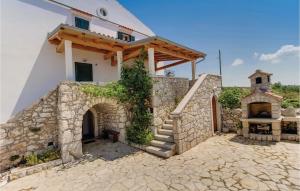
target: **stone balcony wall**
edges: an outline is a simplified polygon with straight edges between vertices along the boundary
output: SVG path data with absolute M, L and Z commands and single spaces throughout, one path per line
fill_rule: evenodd
M 153 109 L 153 123 L 155 128 L 161 128 L 164 122 L 169 116 L 170 113 L 174 110 L 177 105 L 189 90 L 189 80 L 186 78 L 163 77 L 158 76 L 156 77 L 152 77 L 153 81 L 152 101 Z

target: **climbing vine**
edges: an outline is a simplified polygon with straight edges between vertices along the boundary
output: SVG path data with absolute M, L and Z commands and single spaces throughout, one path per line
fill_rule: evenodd
M 150 101 L 151 98 L 152 80 L 144 66 L 144 61 L 147 55 L 142 50 L 140 56 L 129 66 L 123 65 L 121 73 L 121 78 L 118 82 L 110 83 L 105 86 L 100 86 L 88 84 L 83 85 L 80 87 L 81 91 L 91 96 L 100 97 L 112 97 L 118 99 L 119 101 L 128 105 L 132 115 L 131 121 L 131 125 L 127 129 L 127 140 L 130 142 L 140 144 L 147 144 L 153 139 L 153 135 L 150 127 L 152 119 L 152 115 L 150 111 L 151 104 Z
M 127 128 L 127 138 L 129 142 L 140 144 L 147 144 L 153 139 L 153 135 L 150 128 L 151 123 L 152 119 L 152 115 L 150 111 L 151 104 L 150 104 L 152 84 L 152 80 L 148 74 L 144 66 L 144 62 L 146 55 L 143 50 L 140 55 L 134 62 L 131 66 L 123 65 L 121 73 L 121 79 L 119 82 L 124 88 L 124 94 L 123 101 L 128 102 L 131 107 L 132 115 L 131 126 Z

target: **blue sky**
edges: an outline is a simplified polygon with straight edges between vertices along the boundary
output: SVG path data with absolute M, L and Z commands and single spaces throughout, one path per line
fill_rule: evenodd
M 206 60 L 197 65 L 197 73 L 213 73 L 218 74 L 218 49 L 221 49 L 223 66 L 223 83 L 228 86 L 249 86 L 249 82 L 247 77 L 257 69 L 261 69 L 273 73 L 272 82 L 280 81 L 284 84 L 300 84 L 299 69 L 300 50 L 299 43 L 299 0 L 190 0 L 186 1 L 182 0 L 119 0 L 119 2 L 134 14 L 158 35 L 187 46 L 205 52 L 207 55 Z M 191 77 L 191 68 L 190 64 L 185 64 L 172 68 L 175 72 L 176 76 Z

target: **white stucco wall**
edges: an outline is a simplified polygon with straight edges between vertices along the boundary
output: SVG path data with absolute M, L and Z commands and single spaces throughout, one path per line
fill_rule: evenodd
M 93 70 L 93 81 L 96 82 L 106 82 L 115 81 L 117 78 L 117 66 L 111 66 L 110 59 L 106 60 L 104 60 L 104 55 L 100 53 L 93 52 L 82 50 L 77 49 L 73 49 L 73 61 L 76 62 L 80 62 L 85 63 L 92 64 Z
M 0 123 L 6 122 L 9 118 L 30 105 L 39 98 L 55 87 L 60 81 L 65 79 L 65 73 L 64 54 L 60 54 L 56 53 L 55 46 L 48 43 L 47 38 L 47 34 L 60 24 L 63 23 L 73 24 L 73 17 L 70 10 L 42 0 L 10 0 L 5 2 L 1 1 L 1 61 L 1 100 Z M 88 63 L 93 64 L 94 75 L 94 81 L 110 81 L 116 79 L 116 66 L 112 67 L 109 60 L 103 61 L 103 55 L 96 53 L 73 49 L 73 57 L 74 61 L 82 62 L 84 60 Z M 105 0 L 107 7 L 110 1 L 113 5 L 110 9 L 117 9 L 109 13 L 112 18 L 124 17 L 119 21 L 125 26 L 129 25 L 133 29 L 132 23 L 138 25 L 135 30 L 139 29 L 151 35 L 152 31 L 142 24 L 126 10 L 124 11 L 122 6 L 117 3 L 113 0 Z M 104 24 L 103 21 L 98 21 L 92 18 L 90 29 L 99 33 L 116 36 L 117 27 L 110 24 Z M 92 10 L 98 7 L 85 1 L 81 7 Z M 140 39 L 145 36 L 137 35 L 135 39 Z M 112 13 L 123 13 L 117 17 Z M 104 0 L 92 0 L 100 2 Z M 82 2 L 78 0 L 76 2 Z

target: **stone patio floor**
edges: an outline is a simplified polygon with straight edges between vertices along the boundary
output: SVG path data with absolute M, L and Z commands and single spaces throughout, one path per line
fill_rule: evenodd
M 138 191 L 149 190 L 182 190 L 186 191 L 199 190 L 300 190 L 300 151 L 299 144 L 290 142 L 268 143 L 249 140 L 231 134 L 227 134 L 213 137 L 181 155 L 177 155 L 166 160 L 158 158 L 147 153 L 139 151 L 121 143 L 114 143 L 102 142 L 91 143 L 90 150 L 92 154 L 88 154 L 85 160 L 78 164 L 67 167 L 58 167 L 22 178 L 11 182 L 0 189 L 3 191 L 19 191 L 40 190 L 42 191 L 51 190 L 55 191 L 64 190 L 78 191 L 83 190 L 99 190 L 103 191 L 114 190 L 118 191 L 127 190 L 134 190 Z

